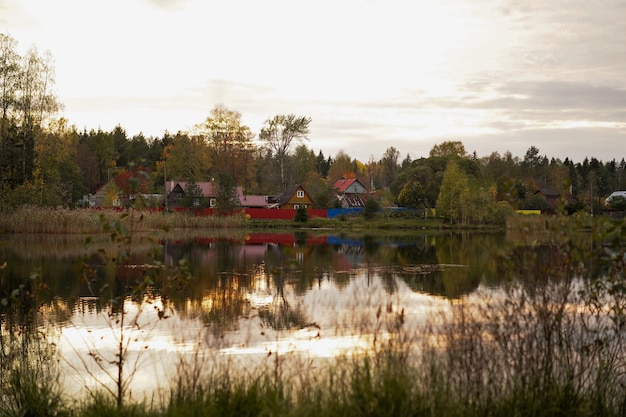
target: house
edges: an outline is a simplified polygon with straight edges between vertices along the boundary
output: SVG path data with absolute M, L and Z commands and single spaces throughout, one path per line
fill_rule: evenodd
M 572 197 L 556 189 L 548 188 L 541 188 L 534 192 L 534 196 L 540 196 L 544 198 L 547 203 L 549 207 L 546 211 L 547 213 L 552 214 L 558 212 L 559 205 L 564 201 L 568 201 Z
M 268 201 L 270 203 L 269 208 L 292 209 L 297 209 L 301 207 L 308 208 L 313 208 L 313 201 L 309 195 L 301 185 L 292 185 L 286 189 L 283 193 L 269 198 Z
M 365 201 L 363 197 L 367 190 L 357 179 L 342 179 L 335 182 L 333 188 L 335 191 L 335 196 L 340 203 L 342 208 L 365 207 Z
M 365 186 L 364 186 L 356 179 L 343 179 L 336 181 L 333 187 L 338 193 L 347 194 L 365 194 L 367 190 Z
M 165 189 L 166 207 L 171 208 L 177 208 L 185 206 L 184 200 L 187 196 L 187 188 L 190 183 L 182 181 L 167 181 L 165 185 Z M 213 182 L 195 182 L 195 184 L 198 188 L 203 198 L 208 200 L 210 208 L 214 206 L 217 193 L 217 188 Z M 200 205 L 200 201 L 195 201 L 192 203 L 196 206 Z
M 168 181 L 166 184 L 167 208 L 174 208 L 182 207 L 184 199 L 186 196 L 188 182 L 179 181 Z M 244 194 L 242 186 L 237 186 L 236 191 L 241 208 L 267 208 L 269 204 L 267 196 L 257 195 L 250 195 Z M 209 208 L 215 207 L 218 191 L 217 185 L 213 182 L 195 182 L 196 186 L 198 186 L 203 198 L 207 200 Z M 200 205 L 199 201 L 193 204 Z
M 89 206 L 94 207 L 121 207 L 122 205 L 119 193 L 116 188 L 113 182 L 108 182 L 103 185 L 97 189 L 95 193 L 89 197 Z

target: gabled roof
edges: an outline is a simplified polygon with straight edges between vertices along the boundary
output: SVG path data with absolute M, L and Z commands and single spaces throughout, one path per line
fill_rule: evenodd
M 533 194 L 542 194 L 547 197 L 552 197 L 557 198 L 561 196 L 561 192 L 559 190 L 551 188 L 542 188 L 538 190 Z
M 358 181 L 357 179 L 339 179 L 341 180 L 337 180 L 332 187 L 340 192 L 345 192 L 345 191 L 349 186 Z
M 287 187 L 283 193 L 275 196 L 272 198 L 273 202 L 277 203 L 281 205 L 288 203 L 290 199 L 296 192 L 300 187 L 300 185 L 293 185 L 288 187 Z
M 201 191 L 203 196 L 213 196 L 217 195 L 217 188 L 213 182 L 196 182 L 195 184 L 199 187 Z M 166 194 L 170 194 L 174 189 L 178 184 L 182 190 L 185 191 L 188 183 L 183 181 L 166 181 Z
M 217 185 L 213 182 L 196 182 L 195 184 L 199 187 L 204 197 L 217 197 Z M 166 195 L 169 195 L 178 185 L 185 192 L 188 183 L 183 181 L 166 181 Z M 243 196 L 243 190 L 241 186 L 237 186 L 236 189 L 237 194 L 241 199 Z

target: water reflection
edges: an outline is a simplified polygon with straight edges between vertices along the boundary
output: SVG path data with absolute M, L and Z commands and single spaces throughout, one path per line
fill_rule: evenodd
M 41 247 L 35 239 L 12 237 L 0 250 L 0 261 L 7 260 L 7 266 L 0 271 L 0 298 L 8 297 L 17 288 L 28 288 L 36 297 L 22 300 L 29 305 L 24 311 L 38 311 L 43 320 L 60 329 L 57 343 L 71 368 L 68 374 L 71 386 L 96 388 L 101 381 L 111 384 L 111 366 L 99 367 L 94 355 L 115 352 L 121 337 L 128 342 L 128 362 L 137 366 L 133 381 L 141 391 L 165 385 L 176 371 L 183 358 L 200 360 L 205 367 L 222 359 L 235 357 L 247 364 L 261 364 L 280 355 L 305 355 L 310 358 L 327 358 L 359 351 L 392 334 L 400 321 L 413 334 L 438 312 L 446 310 L 450 300 L 458 300 L 477 291 L 497 287 L 516 270 L 529 279 L 545 277 L 551 263 L 566 262 L 564 254 L 527 237 L 512 239 L 504 234 L 424 234 L 409 236 L 377 236 L 320 235 L 307 232 L 292 233 L 251 233 L 240 236 L 201 236 L 138 240 L 130 257 L 121 263 L 106 264 L 94 249 L 86 249 L 80 238 L 74 246 L 70 237 L 58 244 L 47 239 Z M 150 278 L 150 296 L 140 300 L 126 296 L 129 287 Z M 163 290 L 176 274 L 185 275 L 187 284 L 174 291 Z M 588 266 L 591 276 L 602 273 L 600 264 Z M 125 311 L 131 319 L 120 325 L 119 311 Z M 109 300 L 121 297 L 122 304 L 113 310 Z M 94 246 L 110 254 L 105 240 Z M 84 280 L 85 265 L 96 273 Z M 581 237 L 581 248 L 592 245 Z M 40 277 L 31 280 L 34 271 Z

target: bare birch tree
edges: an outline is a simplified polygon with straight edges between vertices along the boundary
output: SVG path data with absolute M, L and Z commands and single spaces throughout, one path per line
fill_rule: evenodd
M 286 188 L 284 167 L 286 158 L 293 142 L 305 139 L 310 132 L 309 126 L 311 122 L 311 118 L 302 116 L 297 116 L 294 114 L 277 115 L 273 118 L 265 121 L 259 135 L 259 139 L 265 142 L 267 147 L 272 153 L 279 163 L 280 170 L 281 188 Z

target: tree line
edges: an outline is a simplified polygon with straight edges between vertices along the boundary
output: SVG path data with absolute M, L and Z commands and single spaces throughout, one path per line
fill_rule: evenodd
M 32 47 L 23 57 L 15 51 L 17 42 L 9 36 L 0 34 L 0 204 L 5 208 L 28 205 L 77 207 L 84 195 L 94 193 L 105 184 L 114 184 L 117 192 L 125 196 L 163 193 L 167 179 L 193 183 L 213 180 L 221 183 L 241 186 L 246 194 L 277 194 L 290 184 L 302 184 L 313 198 L 317 208 L 334 207 L 333 184 L 341 178 L 357 178 L 381 205 L 424 209 L 437 208 L 437 213 L 456 222 L 494 223 L 513 209 L 554 209 L 546 200 L 544 190 L 552 190 L 562 196 L 558 210 L 568 213 L 602 210 L 604 198 L 613 191 L 624 189 L 624 159 L 604 162 L 592 157 L 580 162 L 547 157 L 532 145 L 521 159 L 507 151 L 503 156 L 496 152 L 484 157 L 468 152 L 461 141 L 447 141 L 434 145 L 428 156 L 412 160 L 408 153 L 404 159 L 395 147 L 390 146 L 378 160 L 373 156 L 366 162 L 351 157 L 346 149 L 332 156 L 307 146 L 312 121 L 309 117 L 292 114 L 276 115 L 267 119 L 257 134 L 242 122 L 240 113 L 223 105 L 216 105 L 206 118 L 188 131 L 172 134 L 166 131 L 161 137 L 146 137 L 142 134 L 129 137 L 123 127 L 118 125 L 111 131 L 98 130 L 80 131 L 67 120 L 55 117 L 62 105 L 54 94 L 54 67 L 49 53 L 41 55 Z

